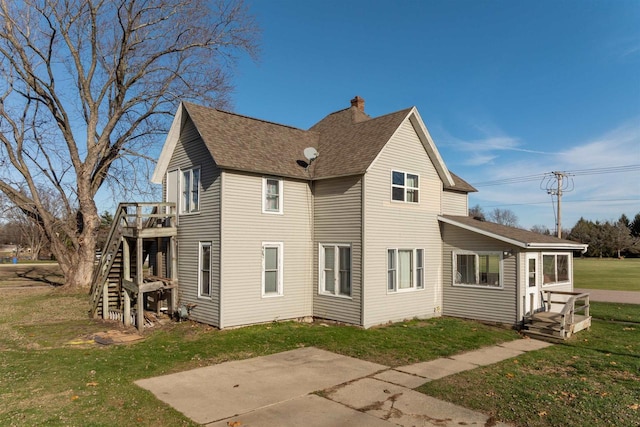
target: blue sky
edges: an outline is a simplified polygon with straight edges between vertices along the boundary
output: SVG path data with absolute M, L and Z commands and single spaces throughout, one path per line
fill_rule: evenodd
M 563 228 L 570 228 L 581 216 L 593 220 L 615 220 L 623 213 L 632 218 L 640 209 L 640 0 L 593 1 L 464 1 L 246 0 L 263 31 L 259 62 L 242 58 L 237 71 L 233 101 L 237 113 L 306 129 L 329 113 L 348 107 L 350 99 L 359 94 L 366 100 L 366 112 L 374 117 L 416 105 L 449 169 L 472 184 L 542 174 L 553 171 L 581 171 L 631 165 L 639 166 L 622 173 L 577 173 L 573 178 L 574 190 L 563 195 Z M 522 226 L 545 225 L 554 230 L 555 219 L 550 196 L 540 188 L 540 178 L 516 184 L 481 186 L 470 197 L 470 205 L 480 204 L 487 212 L 497 207 L 515 212 Z

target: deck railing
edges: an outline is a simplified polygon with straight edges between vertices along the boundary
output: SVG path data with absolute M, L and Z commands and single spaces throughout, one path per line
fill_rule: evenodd
M 575 314 L 582 312 L 584 317 L 589 317 L 590 315 L 589 311 L 590 307 L 589 300 L 589 293 L 581 293 L 561 291 L 543 291 L 547 298 L 544 298 L 547 310 L 547 311 L 551 311 L 553 304 L 563 304 L 563 308 L 558 312 L 561 317 L 561 325 L 562 329 L 566 329 L 576 322 Z M 554 299 L 554 297 L 561 297 L 558 299 Z

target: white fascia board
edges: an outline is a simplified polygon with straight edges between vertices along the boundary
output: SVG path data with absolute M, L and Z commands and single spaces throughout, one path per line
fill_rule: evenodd
M 587 252 L 588 244 L 581 244 L 577 243 L 573 244 L 569 243 L 529 243 L 526 248 L 535 249 L 546 249 L 569 250 L 579 250 L 583 253 Z
M 445 185 L 451 186 L 455 185 L 454 181 L 445 164 L 426 126 L 420 116 L 416 107 L 412 107 L 409 117 L 412 123 L 417 130 L 418 136 L 419 136 L 437 171 Z
M 579 250 L 585 253 L 588 246 L 587 244 L 574 243 L 576 244 L 568 243 L 531 243 L 523 242 L 493 233 L 449 219 L 444 217 L 438 216 L 438 220 L 445 223 L 456 226 L 460 228 L 498 240 L 526 249 L 549 250 Z
M 479 234 L 514 245 L 523 248 L 527 248 L 528 246 L 526 243 L 493 233 L 470 226 L 438 215 L 438 220 L 445 223 Z
M 183 105 L 181 101 L 179 105 L 168 133 L 160 155 L 150 182 L 157 184 L 161 184 L 165 173 L 169 165 L 170 160 L 179 139 L 182 120 Z

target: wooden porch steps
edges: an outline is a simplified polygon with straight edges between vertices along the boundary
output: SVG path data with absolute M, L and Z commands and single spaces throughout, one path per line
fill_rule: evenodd
M 561 341 L 569 338 L 576 333 L 582 330 L 590 328 L 591 324 L 591 317 L 589 313 L 589 293 L 580 293 L 560 291 L 546 291 L 542 298 L 544 302 L 544 311 L 536 312 L 525 318 L 523 331 L 525 335 L 547 341 Z M 559 310 L 556 307 L 561 306 Z

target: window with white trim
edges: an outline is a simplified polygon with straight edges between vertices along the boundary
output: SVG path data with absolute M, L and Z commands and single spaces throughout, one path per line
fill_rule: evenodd
M 212 248 L 211 242 L 200 242 L 199 247 L 199 270 L 198 293 L 199 297 L 211 297 L 211 284 Z
M 569 254 L 543 254 L 543 285 L 552 285 L 562 283 L 569 283 Z
M 463 286 L 473 286 L 493 288 L 498 288 L 502 287 L 501 273 L 502 267 L 502 254 L 499 252 L 480 252 L 476 253 L 466 252 L 461 252 L 457 253 L 453 253 L 453 269 L 454 285 Z
M 275 178 L 263 177 L 263 194 L 262 209 L 263 213 L 283 214 L 283 179 Z
M 387 280 L 388 292 L 399 292 L 424 288 L 424 249 L 394 249 L 387 249 Z
M 393 201 L 400 201 L 410 203 L 419 203 L 419 175 L 394 170 L 392 173 L 392 184 L 391 188 Z
M 200 168 L 193 168 L 193 169 L 182 170 L 181 181 L 181 193 L 180 213 L 190 213 L 199 211 L 200 174 Z
M 283 294 L 283 243 L 279 242 L 266 242 L 262 244 L 262 296 L 279 296 Z
M 351 297 L 352 266 L 351 247 L 349 244 L 320 244 L 319 249 L 319 268 L 320 272 L 319 279 L 319 292 L 322 294 Z

